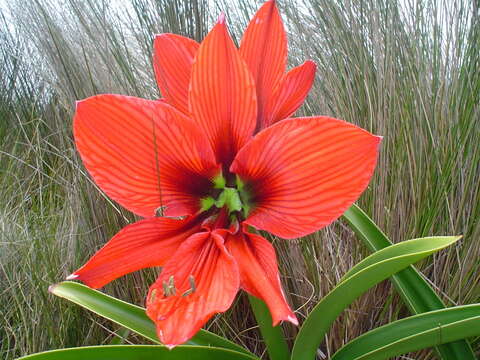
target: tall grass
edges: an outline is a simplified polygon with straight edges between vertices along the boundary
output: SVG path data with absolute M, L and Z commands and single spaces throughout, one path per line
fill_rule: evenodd
M 45 349 L 109 342 L 117 327 L 47 294 L 47 285 L 59 281 L 76 268 L 123 226 L 135 218 L 102 195 L 89 179 L 75 151 L 71 136 L 71 121 L 76 100 L 99 93 L 111 92 L 151 98 L 159 97 L 151 66 L 151 44 L 155 33 L 173 32 L 201 40 L 220 11 L 227 13 L 236 42 L 259 3 L 254 1 L 229 1 L 131 0 L 122 2 L 66 0 L 62 1 L 33 0 L 29 2 L 10 1 L 0 32 L 0 290 L 0 356 L 7 359 Z M 427 0 L 409 1 L 370 0 L 350 1 L 323 0 L 279 1 L 288 29 L 291 67 L 310 57 L 318 64 L 317 80 L 301 114 L 326 114 L 345 119 L 384 136 L 379 165 L 374 180 L 359 202 L 395 242 L 426 235 L 464 234 L 461 244 L 421 264 L 422 271 L 449 305 L 480 301 L 480 222 L 480 146 L 480 19 L 478 9 L 472 1 Z M 312 307 L 366 251 L 344 223 L 339 221 L 316 234 L 294 242 L 271 238 L 277 248 L 285 288 L 300 318 L 306 316 Z M 334 326 L 317 357 L 326 358 L 342 344 L 368 329 L 408 314 L 388 283 L 381 284 L 352 305 Z M 259 354 L 265 352 L 243 296 L 229 312 L 210 321 L 211 329 L 245 345 Z M 151 270 L 130 275 L 107 286 L 105 291 L 140 305 L 156 272 Z M 427 351 L 410 356 L 416 359 L 432 359 L 434 355 Z M 293 337 L 297 329 L 286 325 L 285 332 Z M 473 345 L 480 355 L 478 338 Z M 131 335 L 125 341 L 140 341 Z

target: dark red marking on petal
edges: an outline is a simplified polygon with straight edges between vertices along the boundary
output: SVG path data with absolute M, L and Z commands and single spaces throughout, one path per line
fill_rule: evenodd
M 170 216 L 192 215 L 199 210 L 199 198 L 207 195 L 211 185 L 211 180 L 219 171 L 209 144 L 196 125 L 171 106 L 161 101 L 154 101 L 119 95 L 100 95 L 89 98 L 78 103 L 74 121 L 74 135 L 77 148 L 87 169 L 95 181 L 107 195 L 131 211 L 141 216 L 147 217 L 155 215 L 155 210 L 161 206 L 167 206 L 166 214 Z
M 226 171 L 238 150 L 250 140 L 256 124 L 257 105 L 254 80 L 228 33 L 225 23 L 221 21 L 216 24 L 200 45 L 192 70 L 192 77 L 189 96 L 190 104 L 190 109 L 194 119 L 208 138 L 216 156 L 217 161 L 223 165 Z
M 254 208 L 244 223 L 265 230 L 284 238 L 294 238 L 303 236 L 318 230 L 334 221 L 357 199 L 367 186 L 372 176 L 377 160 L 379 146 L 381 138 L 345 121 L 327 117 L 312 117 L 283 120 L 257 134 L 255 138 L 240 151 L 231 167 L 231 171 L 239 175 L 251 190 Z

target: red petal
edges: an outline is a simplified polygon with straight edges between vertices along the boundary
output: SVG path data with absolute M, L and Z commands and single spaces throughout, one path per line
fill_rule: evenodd
M 363 192 L 372 176 L 377 160 L 380 138 L 352 124 L 336 119 L 325 117 L 311 117 L 284 120 L 262 131 L 240 151 L 231 167 L 231 171 L 237 173 L 250 187 L 254 209 L 245 222 L 257 228 L 266 230 L 284 238 L 296 238 L 313 232 L 329 224 L 340 216 Z
M 192 64 L 199 45 L 196 41 L 179 35 L 171 34 L 162 34 L 156 36 L 154 42 L 154 67 L 157 83 L 162 95 L 168 103 L 172 105 L 186 114 L 188 114 L 188 90 L 190 79 Z
M 186 342 L 216 313 L 224 312 L 231 306 L 239 287 L 239 278 L 238 269 L 234 259 L 226 251 L 223 238 L 215 233 L 204 232 L 192 235 L 187 241 L 182 244 L 165 266 L 157 281 L 151 287 L 147 299 L 147 314 L 156 324 L 158 335 L 161 342 L 170 347 Z M 166 296 L 163 283 L 168 284 L 173 279 L 175 290 L 175 295 Z M 187 292 L 192 290 L 191 276 L 194 280 L 195 290 L 189 294 Z
M 257 12 L 249 24 L 241 41 L 240 50 L 240 54 L 246 62 L 253 75 L 257 88 L 258 110 L 258 126 L 262 128 L 265 121 L 264 117 L 268 115 L 265 108 L 275 89 L 280 82 L 284 74 L 286 66 L 287 48 L 287 42 L 286 35 L 281 17 L 274 1 L 267 1 Z
M 315 76 L 316 66 L 314 62 L 310 61 L 307 61 L 300 66 L 296 67 L 287 73 L 280 83 L 274 95 L 269 100 L 267 107 L 265 118 L 266 121 L 262 128 L 267 127 L 281 120 L 289 117 L 302 105 L 312 86 Z
M 270 310 L 274 327 L 282 320 L 292 322 L 294 325 L 299 325 L 295 315 L 290 308 L 285 298 L 280 281 L 275 251 L 270 242 L 260 236 L 253 234 L 239 232 L 237 235 L 229 237 L 226 243 L 227 248 L 235 259 L 239 267 L 241 286 L 244 290 L 261 299 L 266 303 Z
M 155 215 L 155 210 L 162 205 L 168 206 L 166 213 L 171 216 L 194 214 L 199 208 L 199 197 L 204 196 L 211 184 L 210 180 L 218 171 L 213 154 L 207 142 L 195 125 L 172 107 L 162 101 L 152 101 L 131 97 L 116 95 L 100 95 L 78 102 L 74 123 L 74 132 L 77 148 L 87 169 L 95 181 L 107 195 L 131 211 L 146 217 Z
M 164 265 L 171 256 L 188 237 L 199 230 L 201 225 L 199 219 L 195 218 L 184 220 L 177 220 L 165 218 L 152 218 L 142 220 L 127 226 L 121 230 L 84 265 L 67 278 L 79 280 L 93 288 L 99 288 L 119 277 L 143 268 Z
M 190 109 L 195 119 L 207 135 L 217 157 L 217 161 L 223 163 L 227 169 L 239 149 L 250 139 L 255 127 L 257 106 L 255 92 L 255 85 L 251 75 L 229 35 L 225 24 L 222 18 L 205 38 L 198 50 L 196 60 L 193 66 L 190 93 Z

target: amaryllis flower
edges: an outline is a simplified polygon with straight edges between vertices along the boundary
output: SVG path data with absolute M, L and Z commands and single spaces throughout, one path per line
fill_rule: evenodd
M 274 2 L 269 0 L 250 22 L 238 50 L 230 37 L 222 16 L 200 45 L 190 39 L 170 34 L 159 35 L 155 41 L 155 72 L 164 99 L 157 101 L 117 95 L 98 95 L 79 102 L 74 121 L 75 142 L 85 165 L 94 180 L 107 195 L 143 219 L 122 229 L 82 267 L 69 276 L 96 289 L 125 274 L 147 267 L 162 266 L 161 274 L 150 289 L 146 302 L 148 316 L 155 322 L 159 339 L 169 347 L 188 341 L 214 314 L 227 311 L 240 288 L 265 301 L 269 308 L 275 325 L 282 321 L 298 322 L 287 302 L 281 286 L 274 249 L 269 241 L 254 232 L 252 228 L 268 231 L 282 238 L 297 238 L 318 230 L 338 218 L 360 195 L 367 186 L 375 167 L 380 138 L 349 123 L 328 117 L 287 118 L 301 105 L 313 81 L 315 67 L 311 61 L 286 73 L 286 38 L 281 19 Z M 166 217 L 154 216 L 160 207 Z

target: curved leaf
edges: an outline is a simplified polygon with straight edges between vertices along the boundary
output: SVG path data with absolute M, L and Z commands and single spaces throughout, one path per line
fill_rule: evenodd
M 474 304 L 433 311 L 396 321 L 368 332 L 348 343 L 332 356 L 331 360 L 380 360 L 389 358 L 425 348 L 473 336 L 480 336 L 480 304 Z
M 296 339 L 291 358 L 295 360 L 311 360 L 315 358 L 316 351 L 333 322 L 343 310 L 357 298 L 373 286 L 389 277 L 393 274 L 437 251 L 444 248 L 460 239 L 460 237 L 431 237 L 407 241 L 393 245 L 388 248 L 379 251 L 363 260 L 353 268 L 354 272 L 342 281 L 316 305 L 303 324 Z
M 444 309 L 446 306 L 431 287 L 414 267 L 410 266 L 392 277 L 392 281 L 396 289 L 404 302 L 413 314 L 418 314 L 435 310 Z M 362 209 L 354 204 L 344 213 L 343 217 L 349 224 L 352 229 L 360 239 L 364 241 L 365 245 L 373 252 L 380 250 L 393 244 L 382 231 L 381 231 Z M 476 358 L 468 341 L 461 340 L 453 343 L 449 343 L 436 347 L 436 349 L 441 358 L 445 360 L 449 359 L 454 360 L 460 359 L 465 360 L 475 360 Z
M 154 323 L 146 316 L 144 308 L 125 302 L 90 288 L 82 284 L 73 282 L 66 281 L 49 287 L 49 291 L 58 296 L 71 301 L 91 311 L 141 335 L 155 343 L 159 343 Z M 196 345 L 214 346 L 233 350 L 253 356 L 248 350 L 224 338 L 205 330 L 200 330 L 189 342 L 189 344 Z
M 226 359 L 237 360 L 259 359 L 243 353 L 239 353 L 231 350 L 212 347 L 194 346 L 179 346 L 171 350 L 163 346 L 153 345 L 117 345 L 113 346 L 98 346 L 63 349 L 44 352 L 26 356 L 16 360 L 82 360 L 86 359 L 93 360 L 118 359 L 125 360 L 155 359 L 164 360 L 182 360 L 186 359 L 193 360 L 222 360 Z

